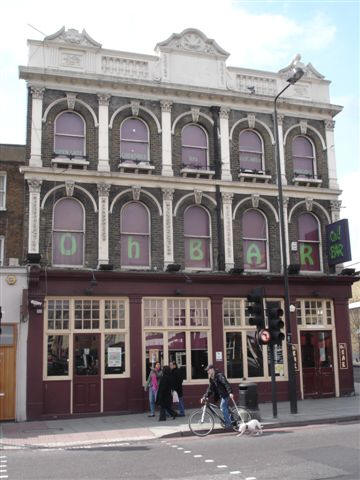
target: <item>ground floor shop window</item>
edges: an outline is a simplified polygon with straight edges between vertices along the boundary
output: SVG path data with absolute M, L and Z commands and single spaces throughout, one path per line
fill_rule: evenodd
M 298 325 L 309 326 L 329 326 L 333 325 L 334 316 L 333 311 L 333 305 L 331 300 L 321 299 L 304 299 L 296 301 L 296 311 L 297 321 Z
M 270 376 L 270 349 L 265 345 L 258 345 L 256 338 L 256 328 L 249 325 L 248 318 L 246 314 L 247 302 L 245 298 L 225 298 L 223 301 L 223 312 L 224 340 L 226 351 L 225 357 L 226 361 L 225 370 L 226 374 L 229 379 L 248 379 L 255 380 L 264 379 L 268 380 Z M 286 353 L 286 347 L 285 342 L 280 346 L 275 346 L 275 374 L 280 378 L 286 375 L 285 363 Z M 271 300 L 266 302 L 266 307 L 280 306 L 280 301 Z
M 193 381 L 207 379 L 207 373 L 205 369 L 211 358 L 211 332 L 210 309 L 210 300 L 205 298 L 188 299 L 184 298 L 143 298 L 143 305 L 144 344 L 145 356 L 145 369 L 144 382 L 148 376 L 150 369 L 158 361 L 163 366 L 175 360 L 186 381 Z
M 72 379 L 74 376 L 101 375 L 105 378 L 110 377 L 129 376 L 130 372 L 129 367 L 129 311 L 128 300 L 123 298 L 96 298 L 88 299 L 67 297 L 67 298 L 49 298 L 45 299 L 44 326 L 44 368 L 44 380 Z

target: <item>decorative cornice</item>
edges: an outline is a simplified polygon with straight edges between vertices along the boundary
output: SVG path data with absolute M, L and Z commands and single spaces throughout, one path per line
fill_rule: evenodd
M 133 200 L 138 201 L 139 201 L 140 198 L 141 188 L 139 185 L 133 185 L 132 188 Z
M 341 206 L 342 202 L 341 200 L 334 200 L 330 201 L 330 206 L 332 211 L 340 211 Z
M 45 88 L 43 87 L 32 86 L 30 87 L 32 96 L 33 99 L 37 99 L 41 100 L 43 99 L 43 95 L 45 91 Z
M 102 93 L 97 95 L 98 97 L 98 102 L 100 106 L 108 106 L 110 101 L 111 95 L 112 94 L 104 94 Z
M 67 180 L 65 183 L 66 194 L 68 197 L 72 197 L 73 195 L 75 183 L 73 180 Z
M 173 201 L 173 197 L 175 190 L 176 189 L 170 188 L 164 188 L 163 190 L 162 188 L 163 198 L 166 201 Z
M 66 92 L 67 102 L 68 109 L 73 110 L 75 106 L 76 98 L 76 96 L 77 94 L 70 92 Z
M 101 44 L 92 39 L 88 33 L 83 29 L 81 33 L 75 29 L 69 29 L 66 31 L 64 25 L 62 28 L 53 34 L 45 37 L 44 40 L 46 42 L 51 42 L 51 41 L 68 44 L 72 46 L 84 46 L 89 47 L 101 48 Z
M 170 113 L 172 108 L 173 102 L 169 100 L 161 100 L 160 103 L 162 112 L 168 112 Z
M 98 195 L 108 197 L 109 195 L 109 190 L 110 192 L 111 185 L 104 182 L 101 182 L 97 184 Z
M 30 193 L 40 193 L 41 190 L 42 180 L 36 179 L 29 179 L 27 180 Z

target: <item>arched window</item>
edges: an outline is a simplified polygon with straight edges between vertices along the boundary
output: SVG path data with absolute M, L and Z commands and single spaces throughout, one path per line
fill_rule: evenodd
M 62 155 L 85 156 L 85 123 L 81 116 L 74 112 L 63 112 L 55 119 L 55 129 L 54 150 L 57 155 Z
M 207 136 L 204 130 L 200 126 L 191 124 L 185 126 L 182 131 L 181 139 L 182 143 L 182 162 L 183 166 L 193 168 L 206 169 L 207 167 L 208 147 Z
M 192 269 L 201 268 L 211 268 L 211 252 L 210 229 L 210 222 L 208 213 L 204 208 L 197 206 L 191 206 L 184 212 L 184 226 L 185 248 L 185 266 Z
M 259 211 L 254 209 L 249 209 L 243 215 L 242 222 L 243 244 L 244 270 L 268 270 L 267 249 L 267 224 L 265 216 Z
M 263 164 L 262 160 L 263 156 L 263 150 L 262 143 L 261 139 L 257 133 L 251 130 L 245 130 L 240 133 L 239 140 L 240 169 L 259 170 L 263 170 Z
M 130 202 L 123 207 L 121 213 L 120 227 L 121 239 L 121 265 L 129 267 L 150 267 L 150 228 L 149 213 L 145 206 L 138 202 Z
M 293 139 L 292 146 L 292 153 L 294 173 L 297 177 L 298 176 L 314 177 L 314 151 L 312 143 L 306 137 L 302 136 L 298 136 Z
M 298 239 L 301 270 L 308 271 L 321 271 L 320 258 L 320 243 L 319 224 L 317 219 L 311 213 L 302 213 L 298 219 L 298 229 L 299 235 Z
M 84 223 L 85 219 L 83 207 L 80 202 L 73 198 L 63 198 L 56 203 L 53 214 L 53 265 L 82 266 L 84 261 Z
M 122 161 L 138 163 L 139 162 L 149 162 L 149 134 L 147 126 L 142 120 L 135 118 L 128 118 L 123 121 L 120 130 L 120 157 Z

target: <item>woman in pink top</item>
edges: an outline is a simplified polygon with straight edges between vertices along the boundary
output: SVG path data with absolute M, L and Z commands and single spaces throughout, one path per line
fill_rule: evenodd
M 159 362 L 156 362 L 154 368 L 152 368 L 148 377 L 147 382 L 145 387 L 145 391 L 149 390 L 149 396 L 150 412 L 149 417 L 155 417 L 155 407 L 156 399 L 158 391 L 160 378 L 162 373 L 161 370 L 161 366 Z

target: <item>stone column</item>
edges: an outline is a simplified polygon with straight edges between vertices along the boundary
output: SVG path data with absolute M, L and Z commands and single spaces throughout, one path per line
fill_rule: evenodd
M 223 192 L 222 195 L 223 212 L 224 232 L 224 240 L 225 262 L 225 270 L 228 271 L 232 268 L 234 268 L 234 260 L 233 237 L 233 233 L 232 210 L 232 204 L 233 194 L 231 193 Z
M 171 114 L 172 102 L 167 100 L 163 100 L 159 103 L 161 104 L 162 120 L 162 175 L 167 176 L 173 176 L 172 161 L 172 151 L 171 128 Z
M 336 163 L 335 150 L 334 131 L 335 121 L 331 120 L 327 120 L 324 122 L 325 124 L 326 141 L 327 159 L 328 166 L 329 186 L 330 189 L 339 189 L 338 181 L 337 180 Z
M 281 175 L 282 185 L 287 185 L 286 171 L 285 160 L 285 149 L 284 144 L 283 127 L 283 123 L 284 115 L 279 115 L 277 116 L 278 120 L 278 127 L 277 125 L 278 130 L 279 142 L 278 149 L 279 147 L 280 165 Z
M 28 253 L 39 253 L 39 237 L 40 215 L 40 196 L 42 181 L 37 179 L 27 179 L 30 194 L 29 197 L 29 214 L 28 237 Z
M 108 212 L 109 192 L 111 185 L 102 182 L 97 184 L 98 194 L 98 265 L 105 264 L 109 263 L 109 251 L 108 242 L 109 236 L 108 223 Z
M 98 171 L 110 171 L 109 160 L 109 103 L 111 95 L 109 94 L 98 94 L 99 114 L 98 141 Z
M 337 221 L 340 220 L 340 212 L 342 201 L 340 200 L 332 200 L 334 201 L 330 201 L 331 215 L 331 219 L 332 223 Z
M 220 116 L 220 133 L 221 155 L 221 180 L 232 180 L 230 164 L 230 150 L 229 127 L 229 121 L 228 121 L 230 109 L 225 107 L 220 107 L 219 118 Z
M 45 88 L 41 87 L 31 86 L 32 102 L 31 127 L 31 149 L 29 162 L 29 166 L 38 167 L 42 167 L 41 145 L 42 143 L 42 117 L 43 99 L 43 95 Z
M 166 270 L 167 265 L 174 263 L 173 235 L 173 199 L 174 189 L 168 188 L 162 189 L 163 195 L 163 227 L 164 249 L 164 269 Z
M 291 264 L 290 263 L 289 243 L 289 239 L 288 218 L 288 209 L 289 197 L 284 196 L 283 199 L 283 203 L 284 225 L 285 237 L 286 253 L 287 265 Z M 283 271 L 283 257 L 281 245 L 281 238 L 280 221 L 280 217 L 279 220 L 279 224 L 280 244 L 281 264 L 281 268 Z

